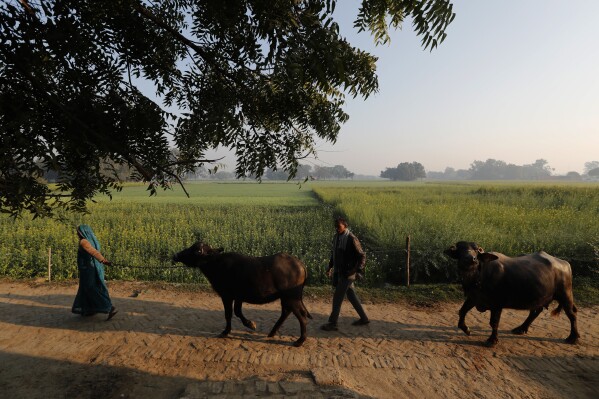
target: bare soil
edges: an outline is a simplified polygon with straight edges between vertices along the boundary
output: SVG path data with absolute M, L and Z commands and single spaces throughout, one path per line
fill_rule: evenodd
M 470 312 L 467 321 L 473 333 L 469 337 L 456 328 L 459 303 L 449 303 L 427 308 L 416 308 L 400 303 L 364 304 L 372 323 L 358 327 L 350 325 L 356 316 L 349 302 L 344 303 L 339 332 L 323 332 L 318 327 L 326 321 L 330 307 L 330 300 L 306 297 L 305 302 L 313 317 L 308 326 L 309 338 L 301 349 L 292 346 L 299 333 L 298 321 L 292 315 L 283 325 L 280 336 L 270 339 L 266 335 L 280 314 L 278 302 L 261 306 L 245 305 L 245 315 L 257 323 L 257 331 L 248 330 L 235 317 L 231 337 L 216 338 L 225 326 L 221 300 L 214 293 L 132 282 L 110 282 L 109 289 L 119 313 L 108 322 L 105 315 L 83 317 L 69 313 L 77 288 L 76 283 L 38 283 L 0 280 L 0 398 L 211 398 L 286 397 L 327 398 L 332 397 L 413 398 L 599 398 L 599 307 L 579 307 L 580 345 L 569 345 L 563 342 L 569 332 L 569 323 L 565 315 L 551 317 L 549 312 L 542 313 L 525 336 L 516 336 L 509 332 L 526 318 L 527 312 L 506 310 L 501 317 L 499 345 L 490 349 L 483 345 L 490 332 L 487 313 Z

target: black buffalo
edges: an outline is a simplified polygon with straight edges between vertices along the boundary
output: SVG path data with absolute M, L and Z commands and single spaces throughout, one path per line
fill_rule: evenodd
M 306 266 L 297 258 L 285 253 L 278 253 L 272 256 L 256 257 L 249 256 L 238 253 L 222 253 L 223 248 L 213 249 L 207 244 L 199 242 L 173 256 L 173 261 L 183 263 L 188 266 L 200 268 L 222 300 L 225 312 L 226 327 L 219 337 L 225 337 L 231 332 L 231 321 L 233 311 L 241 320 L 244 325 L 252 330 L 256 330 L 256 325 L 253 321 L 246 319 L 242 313 L 242 303 L 263 304 L 280 299 L 282 309 L 280 317 L 273 327 L 268 336 L 273 337 L 291 312 L 299 319 L 301 331 L 300 338 L 293 344 L 300 347 L 306 339 L 306 331 L 307 319 L 311 317 L 303 302 L 303 290 L 307 275 Z
M 492 252 L 487 253 L 474 242 L 462 241 L 443 252 L 458 261 L 458 268 L 461 276 L 466 299 L 459 312 L 458 327 L 470 336 L 470 331 L 465 322 L 465 316 L 474 306 L 481 312 L 491 310 L 490 324 L 493 332 L 486 342 L 489 347 L 498 343 L 497 331 L 501 314 L 503 308 L 530 310 L 529 316 L 522 324 L 511 331 L 515 334 L 526 334 L 530 325 L 542 311 L 555 299 L 559 306 L 551 313 L 556 316 L 563 308 L 570 321 L 571 327 L 570 335 L 566 339 L 566 343 L 576 343 L 580 337 L 577 327 L 577 309 L 574 303 L 572 287 L 572 271 L 569 263 L 541 251 L 512 258 L 500 253 Z

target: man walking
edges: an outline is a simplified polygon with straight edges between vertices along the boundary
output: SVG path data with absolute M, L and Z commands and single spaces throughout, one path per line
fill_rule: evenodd
M 369 323 L 369 320 L 354 289 L 353 284 L 355 280 L 363 277 L 365 262 L 365 254 L 357 237 L 350 232 L 347 221 L 341 217 L 335 218 L 335 228 L 337 233 L 334 236 L 332 242 L 332 252 L 328 268 L 326 273 L 329 277 L 333 276 L 333 283 L 335 290 L 333 298 L 332 311 L 328 319 L 328 323 L 321 326 L 321 329 L 327 331 L 338 331 L 337 323 L 344 297 L 346 296 L 358 314 L 360 318 L 352 323 L 354 325 L 365 325 Z

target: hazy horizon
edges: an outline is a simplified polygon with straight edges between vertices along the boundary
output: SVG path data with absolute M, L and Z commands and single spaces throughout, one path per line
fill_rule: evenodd
M 338 2 L 336 13 L 342 32 L 351 43 L 378 56 L 379 93 L 366 100 L 348 99 L 347 111 L 351 119 L 342 127 L 337 144 L 320 144 L 319 159 L 327 164 L 342 164 L 356 174 L 377 175 L 387 167 L 393 167 L 402 162 L 418 161 L 429 171 L 443 171 L 447 167 L 466 170 L 474 160 L 496 159 L 519 165 L 534 163 L 538 159 L 545 159 L 557 175 L 572 171 L 583 172 L 585 162 L 599 160 L 599 36 L 599 25 L 595 22 L 599 11 L 599 2 L 587 0 L 567 2 L 551 0 L 514 1 L 454 1 L 455 19 L 449 28 L 446 41 L 431 52 L 423 50 L 410 22 L 393 34 L 390 45 L 374 47 L 370 35 L 363 33 L 358 35 L 352 25 L 359 1 Z

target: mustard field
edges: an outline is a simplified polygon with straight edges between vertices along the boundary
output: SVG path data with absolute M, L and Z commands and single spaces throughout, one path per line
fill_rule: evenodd
M 599 184 L 508 183 L 464 182 L 437 183 L 431 182 L 401 183 L 381 181 L 363 182 L 345 181 L 341 182 L 311 182 L 300 185 L 293 183 L 216 182 L 188 183 L 185 187 L 190 195 L 189 199 L 179 186 L 150 198 L 143 185 L 127 185 L 110 200 L 104 196 L 89 204 L 89 214 L 62 214 L 58 219 L 32 220 L 27 214 L 16 220 L 0 216 L 0 275 L 22 278 L 47 276 L 49 248 L 51 249 L 52 279 L 69 279 L 77 276 L 76 256 L 77 248 L 76 226 L 82 222 L 91 225 L 102 246 L 102 253 L 115 264 L 107 269 L 107 278 L 115 279 L 162 280 L 176 282 L 204 282 L 204 278 L 199 271 L 171 265 L 172 254 L 199 240 L 233 251 L 259 256 L 286 251 L 301 258 L 309 270 L 309 285 L 321 285 L 327 282 L 324 273 L 329 257 L 334 215 L 344 215 L 364 245 L 368 256 L 366 285 L 380 286 L 386 283 L 405 284 L 405 241 L 409 234 L 411 243 L 410 266 L 412 282 L 454 282 L 457 278 L 454 262 L 443 255 L 443 250 L 459 240 L 475 241 L 487 250 L 514 255 L 542 250 L 571 262 L 576 275 L 596 277 L 599 260 Z

